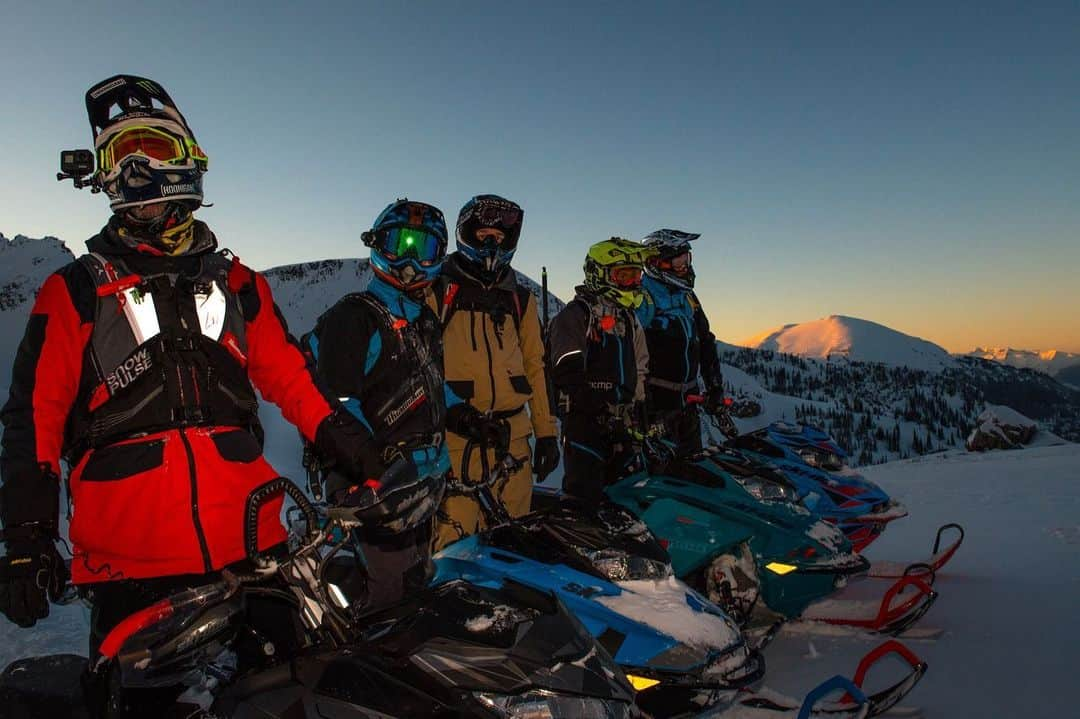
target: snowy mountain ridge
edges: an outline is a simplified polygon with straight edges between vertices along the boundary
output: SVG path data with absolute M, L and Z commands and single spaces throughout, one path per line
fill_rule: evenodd
M 1051 375 L 1060 381 L 1077 383 L 1070 378 L 1080 377 L 1080 354 L 1067 352 L 1054 349 L 1046 350 L 1027 350 L 1008 347 L 999 348 L 993 347 L 977 347 L 967 355 L 990 360 L 1014 367 L 1031 369 Z
M 763 406 L 762 416 L 736 423 L 745 432 L 779 419 L 817 425 L 829 433 L 851 454 L 852 464 L 867 465 L 960 448 L 975 425 L 979 414 L 989 405 L 1003 405 L 1039 422 L 1039 442 L 1080 441 L 1080 392 L 1042 373 L 971 357 L 958 357 L 952 367 L 934 370 L 851 360 L 834 361 L 717 343 L 724 367 L 726 391 L 733 396 L 755 399 Z
M 810 322 L 784 325 L 740 342 L 742 346 L 831 361 L 838 360 L 876 362 L 894 366 L 903 366 L 930 371 L 938 371 L 955 365 L 955 360 L 945 349 L 933 343 L 895 330 L 875 322 L 842 315 L 833 315 Z

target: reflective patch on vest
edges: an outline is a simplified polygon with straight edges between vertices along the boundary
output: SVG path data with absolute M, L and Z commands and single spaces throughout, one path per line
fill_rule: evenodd
M 105 382 L 111 395 L 129 385 L 153 366 L 149 350 L 145 348 L 140 348 L 133 352 L 128 358 L 105 377 Z
M 135 344 L 140 345 L 160 333 L 160 328 L 155 305 L 151 294 L 143 292 L 138 286 L 123 291 L 123 299 L 122 303 L 123 311 L 135 338 Z
M 209 294 L 196 293 L 194 297 L 202 334 L 214 340 L 219 340 L 224 332 L 227 312 L 227 299 L 216 282 L 210 282 L 209 287 Z

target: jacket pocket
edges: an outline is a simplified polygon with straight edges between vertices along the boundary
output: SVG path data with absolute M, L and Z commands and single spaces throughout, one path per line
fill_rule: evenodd
M 516 393 L 527 395 L 532 395 L 532 388 L 526 376 L 522 375 L 510 375 L 509 379 L 511 386 Z
M 213 434 L 212 439 L 218 452 L 222 458 L 228 461 L 245 463 L 253 461 L 261 456 L 261 448 L 257 440 L 247 430 L 232 430 Z
M 90 482 L 119 480 L 145 472 L 161 466 L 163 459 L 165 441 L 160 439 L 146 442 L 135 442 L 108 446 L 94 451 L 83 469 L 80 480 Z
M 467 401 L 475 397 L 475 388 L 474 381 L 470 380 L 446 380 L 447 386 L 460 398 Z

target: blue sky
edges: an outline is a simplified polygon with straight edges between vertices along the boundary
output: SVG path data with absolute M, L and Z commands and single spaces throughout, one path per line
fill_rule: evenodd
M 152 77 L 171 92 L 212 159 L 202 217 L 245 261 L 260 267 L 312 259 L 367 255 L 359 237 L 386 203 L 405 195 L 441 206 L 451 222 L 472 194 L 494 191 L 523 204 L 527 222 L 515 265 L 535 277 L 548 264 L 554 290 L 565 296 L 577 281 L 586 246 L 615 234 L 636 238 L 662 226 L 702 232 L 694 254 L 702 299 L 719 337 L 735 341 L 773 326 L 836 313 L 872 319 L 958 350 L 988 344 L 1080 351 L 1080 3 L 471 3 L 36 3 L 8 4 L 0 31 L 0 84 L 6 95 L 0 121 L 6 159 L 0 175 L 0 232 L 63 238 L 75 249 L 105 221 L 108 202 L 54 181 L 58 151 L 91 143 L 82 98 L 90 84 L 120 71 Z

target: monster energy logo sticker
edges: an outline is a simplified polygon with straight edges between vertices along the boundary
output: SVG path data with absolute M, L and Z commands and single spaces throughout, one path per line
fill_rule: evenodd
M 106 376 L 105 379 L 110 395 L 128 386 L 153 366 L 148 349 L 141 349 L 136 351 Z

